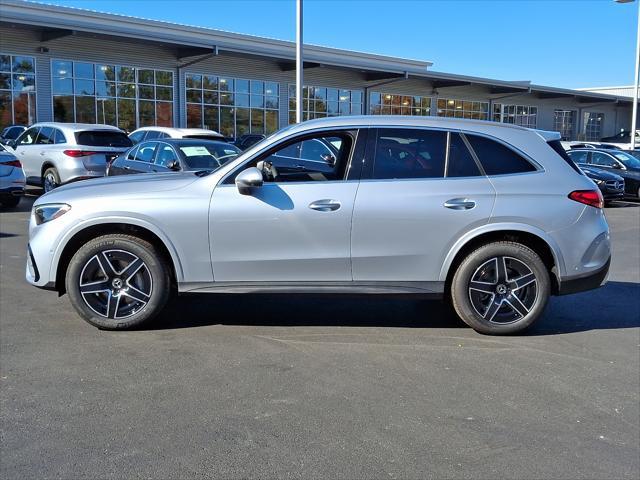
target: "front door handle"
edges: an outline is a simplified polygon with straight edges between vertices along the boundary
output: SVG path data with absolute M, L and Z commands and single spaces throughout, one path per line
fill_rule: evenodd
M 130 166 L 126 165 L 125 164 L 122 168 L 125 170 L 130 170 L 131 168 Z
M 327 199 L 318 200 L 309 204 L 309 208 L 317 211 L 326 212 L 338 210 L 341 206 L 340 202 L 335 200 Z
M 476 206 L 476 202 L 472 200 L 465 198 L 455 198 L 445 202 L 443 205 L 444 207 L 455 210 L 468 210 L 472 209 Z

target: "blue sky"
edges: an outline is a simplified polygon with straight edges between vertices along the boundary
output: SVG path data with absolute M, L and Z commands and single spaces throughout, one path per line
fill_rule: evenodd
M 305 43 L 432 61 L 434 70 L 508 80 L 530 80 L 538 84 L 567 87 L 631 85 L 633 80 L 638 1 L 630 4 L 619 4 L 611 0 L 536 1 L 514 0 L 493 1 L 467 0 L 305 0 Z M 55 0 L 50 3 L 214 28 L 287 40 L 295 40 L 295 1 L 291 0 Z

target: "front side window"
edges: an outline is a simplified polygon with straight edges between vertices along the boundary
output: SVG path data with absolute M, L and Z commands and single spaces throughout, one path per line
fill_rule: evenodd
M 486 174 L 490 176 L 530 172 L 537 170 L 532 164 L 520 155 L 510 148 L 494 140 L 482 136 L 466 134 L 466 137 L 483 167 Z
M 165 144 L 161 144 L 159 151 L 154 162 L 155 164 L 160 166 L 167 167 L 170 163 L 174 161 L 178 161 L 178 158 L 173 148 L 169 145 Z
M 50 127 L 42 127 L 39 132 L 36 142 L 38 144 L 46 145 L 55 143 L 55 130 Z
M 372 178 L 377 179 L 439 178 L 444 176 L 447 136 L 447 132 L 416 129 L 379 129 L 374 158 L 374 165 Z
M 154 153 L 157 146 L 157 142 L 149 142 L 141 144 L 136 153 L 134 160 L 141 162 L 149 163 L 153 161 Z
M 589 152 L 583 151 L 569 151 L 567 153 L 573 162 L 580 164 L 587 164 L 588 162 L 588 158 Z
M 30 145 L 35 143 L 39 128 L 35 126 L 34 128 L 30 128 L 23 132 L 21 136 L 18 138 L 17 143 L 19 145 Z
M 30 56 L 19 56 L 4 54 L 0 54 L 0 127 L 12 124 L 30 125 L 36 122 L 36 95 L 35 58 Z
M 592 164 L 598 166 L 611 167 L 615 167 L 616 163 L 609 155 L 599 152 L 592 152 Z

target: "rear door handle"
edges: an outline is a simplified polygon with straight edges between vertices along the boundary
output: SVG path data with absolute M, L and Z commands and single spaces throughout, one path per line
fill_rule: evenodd
M 340 202 L 335 200 L 327 199 L 318 200 L 309 204 L 309 208 L 317 211 L 326 212 L 338 210 L 341 206 Z
M 443 205 L 444 207 L 455 210 L 467 210 L 472 209 L 476 206 L 476 202 L 472 200 L 465 198 L 456 198 L 446 201 Z

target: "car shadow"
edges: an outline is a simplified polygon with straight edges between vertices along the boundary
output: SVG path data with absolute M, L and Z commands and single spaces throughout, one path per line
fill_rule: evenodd
M 15 207 L 4 207 L 0 206 L 0 212 L 5 213 L 26 213 L 30 212 L 34 202 L 38 198 L 30 195 L 24 195 L 20 200 L 19 204 Z
M 156 330 L 191 328 L 214 325 L 271 326 L 312 326 L 426 328 L 467 328 L 444 302 L 402 297 L 333 295 L 322 294 L 188 294 L 177 297 L 147 329 Z M 553 297 L 544 315 L 522 335 L 527 336 L 553 335 L 593 330 L 640 328 L 640 284 L 628 282 L 610 282 L 600 289 L 569 296 Z

